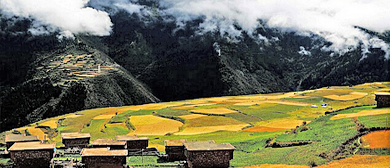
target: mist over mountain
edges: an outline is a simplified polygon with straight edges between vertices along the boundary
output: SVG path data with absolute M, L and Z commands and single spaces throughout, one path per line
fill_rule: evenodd
M 0 43 L 1 131 L 9 129 L 49 117 L 89 108 L 115 106 L 216 96 L 279 92 L 310 89 L 333 85 L 353 85 L 361 83 L 379 81 L 389 81 L 390 2 L 386 0 L 376 0 L 372 1 L 356 0 L 335 1 L 337 0 L 268 1 L 232 0 L 228 1 L 208 0 L 191 1 L 187 0 L 72 0 L 68 1 L 54 0 L 25 1 L 20 0 L 0 0 Z M 99 65 L 104 69 L 98 74 Z

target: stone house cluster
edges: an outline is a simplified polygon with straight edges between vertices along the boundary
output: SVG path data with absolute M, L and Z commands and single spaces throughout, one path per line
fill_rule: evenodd
M 133 156 L 134 152 L 147 151 L 149 138 L 147 137 L 139 137 L 135 135 L 124 135 L 118 136 L 114 139 L 97 139 L 90 142 L 91 135 L 87 133 L 63 133 L 61 136 L 65 148 L 80 148 L 81 152 L 82 162 L 86 168 L 98 168 L 102 167 L 119 168 L 126 167 L 126 157 L 130 155 Z M 235 147 L 228 143 L 217 143 L 213 141 L 204 141 L 188 142 L 183 138 L 178 140 L 168 140 L 164 141 L 166 155 L 162 155 L 158 154 L 159 157 L 165 157 L 169 161 L 186 161 L 189 168 L 221 167 L 229 167 L 231 158 L 232 160 Z M 49 167 L 55 154 L 56 149 L 54 144 L 42 144 L 36 136 L 29 136 L 12 134 L 6 136 L 7 149 L 14 164 L 14 167 L 18 168 Z
M 226 168 L 230 166 L 230 160 L 233 159 L 233 154 L 235 147 L 228 143 L 217 143 L 214 141 L 202 141 L 188 142 L 185 140 L 165 140 L 165 150 L 169 161 L 183 160 L 187 160 L 188 167 L 193 168 L 208 168 L 213 167 Z
M 36 136 L 29 136 L 17 134 L 6 135 L 7 152 L 10 154 L 11 159 L 14 163 L 14 168 L 30 168 L 49 167 L 52 159 L 55 154 L 55 144 L 42 144 Z
M 375 95 L 375 99 L 377 102 L 377 107 L 379 108 L 386 107 L 390 107 L 390 93 L 378 93 L 376 94 Z

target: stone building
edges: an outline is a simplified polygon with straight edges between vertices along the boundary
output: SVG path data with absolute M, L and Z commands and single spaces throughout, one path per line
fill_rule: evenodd
M 185 150 L 185 154 L 187 158 L 187 162 L 189 167 L 192 168 L 212 168 L 210 167 L 226 168 L 230 166 L 230 160 L 233 159 L 233 153 L 235 149 L 235 147 L 228 143 L 216 143 L 213 141 L 200 141 L 198 142 L 188 142 L 184 143 Z
M 40 141 L 37 136 L 28 136 L 20 134 L 9 134 L 8 136 L 7 134 L 5 138 L 6 146 L 7 151 L 14 143 L 19 142 L 38 142 Z
M 111 150 L 121 149 L 125 149 L 126 147 L 126 141 L 119 141 L 111 139 L 97 139 L 91 142 L 91 147 L 94 148 L 109 148 Z
M 169 161 L 177 161 L 186 160 L 186 157 L 184 153 L 185 149 L 184 148 L 184 143 L 187 142 L 185 139 L 179 139 L 177 140 L 166 140 L 164 141 L 165 147 L 165 151 L 168 156 L 167 159 Z
M 378 108 L 385 107 L 390 107 L 390 93 L 378 93 L 376 94 L 375 95 L 375 99 L 377 102 L 377 106 Z
M 126 167 L 126 158 L 128 154 L 128 150 L 110 150 L 107 148 L 84 148 L 81 153 L 82 157 L 82 161 L 85 165 L 86 168 L 122 168 Z
M 88 133 L 62 133 L 62 142 L 65 146 L 67 148 L 75 148 L 73 147 L 83 148 L 88 147 L 90 140 L 90 134 Z
M 148 143 L 149 139 L 148 137 L 139 137 L 135 135 L 123 135 L 119 136 L 116 136 L 116 140 L 121 141 L 126 141 L 126 147 L 128 151 L 138 151 L 144 149 L 146 149 L 148 147 Z
M 55 150 L 55 144 L 42 144 L 39 142 L 16 142 L 15 144 L 11 146 L 9 150 L 11 159 L 14 163 L 14 167 L 19 168 L 34 168 L 49 167 L 52 159 L 53 158 L 55 153 L 54 148 Z

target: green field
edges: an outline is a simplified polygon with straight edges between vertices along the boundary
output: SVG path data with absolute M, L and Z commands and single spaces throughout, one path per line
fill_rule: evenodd
M 363 116 L 331 120 L 334 115 L 356 113 L 367 110 L 375 110 L 374 92 L 384 87 L 378 88 L 374 85 L 360 85 L 353 87 L 334 87 L 302 92 L 239 96 L 234 96 L 215 98 L 208 98 L 135 106 L 93 109 L 81 111 L 72 114 L 56 117 L 35 123 L 28 126 L 16 129 L 21 132 L 28 128 L 38 126 L 44 122 L 54 120 L 58 127 L 48 128 L 45 134 L 51 134 L 49 142 L 62 146 L 60 133 L 71 132 L 91 133 L 91 140 L 105 138 L 113 138 L 117 135 L 130 134 L 138 128 L 131 123 L 131 116 L 153 115 L 154 118 L 159 117 L 166 118 L 160 122 L 177 120 L 184 124 L 175 132 L 170 132 L 165 135 L 145 134 L 150 140 L 149 145 L 164 145 L 164 140 L 173 139 L 186 139 L 190 141 L 201 141 L 214 140 L 219 143 L 230 143 L 236 147 L 231 165 L 235 167 L 264 164 L 313 165 L 322 165 L 338 159 L 349 157 L 356 153 L 386 155 L 386 151 L 360 149 L 356 140 L 344 146 L 341 145 L 359 133 L 355 122 L 359 122 L 367 128 L 384 128 L 390 125 L 390 120 L 386 121 L 386 117 L 390 118 L 390 114 Z M 368 95 L 358 99 L 349 101 L 340 101 L 323 98 L 329 95 L 345 95 L 355 91 L 368 93 Z M 128 157 L 129 165 L 163 164 L 157 162 L 157 157 Z M 235 110 L 231 113 L 218 115 L 212 114 L 195 114 L 190 110 L 203 109 L 221 109 L 224 108 Z M 246 132 L 246 127 L 269 127 L 282 128 L 282 131 L 260 132 Z M 146 116 L 137 124 L 154 125 L 160 129 L 164 129 L 164 125 L 155 121 L 150 121 Z M 180 135 L 183 131 L 190 128 L 212 129 L 209 133 L 192 132 L 192 134 Z M 299 144 L 285 147 L 270 147 L 272 143 L 279 144 Z M 326 116 L 325 112 L 349 108 Z M 229 126 L 241 128 L 241 130 L 229 131 Z M 323 102 L 328 103 L 329 107 L 321 108 L 320 106 Z M 319 106 L 319 108 L 310 108 L 311 103 Z M 390 89 L 389 82 L 382 84 Z M 301 126 L 303 121 L 307 122 L 306 126 Z M 8 161 L 0 159 L 0 164 Z M 311 142 L 308 144 L 300 144 L 301 142 Z M 336 152 L 339 148 L 342 152 Z M 12 133 L 11 129 L 7 134 Z M 4 132 L 0 135 L 4 137 Z

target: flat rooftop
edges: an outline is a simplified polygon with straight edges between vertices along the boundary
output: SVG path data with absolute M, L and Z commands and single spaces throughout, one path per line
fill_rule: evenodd
M 91 145 L 124 145 L 122 146 L 126 145 L 126 141 L 121 141 L 110 139 L 97 139 L 93 141 L 92 140 Z
M 62 133 L 61 135 L 63 140 L 64 139 L 77 139 L 86 138 L 90 138 L 90 134 L 88 133 L 81 133 L 75 132 L 73 133 Z
M 128 150 L 109 150 L 109 148 L 84 148 L 81 152 L 81 153 L 83 157 L 86 156 L 127 156 L 128 154 Z
M 119 141 L 129 141 L 144 140 L 149 140 L 149 138 L 147 137 L 139 137 L 136 135 L 118 135 L 120 136 L 116 136 L 116 139 Z
M 216 143 L 213 141 L 196 141 L 194 142 L 188 142 L 184 143 L 186 150 L 191 151 L 210 151 L 227 150 L 235 150 L 235 147 L 233 146 L 229 143 Z
M 390 96 L 390 93 L 381 92 L 379 93 L 375 93 L 375 95 L 379 95 Z
M 184 143 L 187 142 L 185 139 L 179 139 L 175 140 L 165 140 L 164 142 L 165 146 L 184 146 Z
M 28 136 L 20 134 L 8 134 L 10 135 L 6 135 L 5 140 L 5 142 L 24 142 L 35 141 L 39 141 L 39 140 L 37 136 Z
M 50 149 L 54 150 L 55 146 L 55 144 L 42 144 L 39 142 L 16 142 L 16 143 L 12 145 L 9 149 L 9 151 L 17 151 L 34 150 L 43 150 Z

